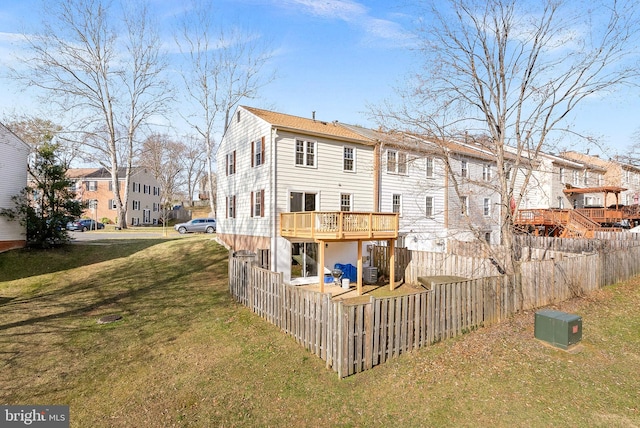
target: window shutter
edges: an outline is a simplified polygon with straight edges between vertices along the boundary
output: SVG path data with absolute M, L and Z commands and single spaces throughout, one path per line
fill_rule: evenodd
M 229 196 L 225 197 L 225 218 L 228 218 L 229 210 Z
M 252 141 L 251 144 L 251 167 L 254 167 L 255 165 L 255 141 Z
M 250 196 L 251 202 L 251 206 L 250 210 L 251 212 L 250 216 L 253 217 L 254 217 L 254 192 L 251 192 L 251 198 Z
M 263 217 L 264 217 L 264 208 L 265 210 L 264 201 L 264 189 L 260 191 L 260 199 L 261 203 L 260 208 L 260 216 Z M 264 142 L 264 139 L 263 140 Z
M 229 174 L 229 155 L 227 154 L 225 158 L 226 163 L 225 166 L 225 173 L 227 177 Z
M 261 163 L 264 164 L 265 164 L 265 139 L 264 135 L 261 139 Z
M 233 154 L 233 173 L 235 174 L 237 169 L 236 156 L 236 152 L 234 149 Z M 235 201 L 235 197 L 234 195 L 234 199 Z
M 236 195 L 235 195 L 231 198 L 233 198 L 233 204 L 232 202 L 233 208 L 233 218 L 236 218 Z M 235 156 L 235 151 L 234 153 L 234 158 Z

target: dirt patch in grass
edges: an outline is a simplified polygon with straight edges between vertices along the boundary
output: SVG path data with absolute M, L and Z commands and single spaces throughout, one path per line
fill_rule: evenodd
M 70 404 L 73 427 L 270 426 L 469 426 L 580 426 L 625 427 L 640 426 L 638 397 L 640 390 L 640 282 L 636 279 L 554 307 L 583 317 L 582 351 L 574 354 L 546 346 L 533 338 L 534 311 L 518 314 L 506 322 L 391 359 L 386 364 L 342 380 L 319 359 L 303 349 L 291 338 L 229 298 L 226 251 L 206 237 L 186 240 L 166 241 L 134 248 L 102 247 L 108 254 L 85 256 L 80 245 L 68 254 L 70 268 L 65 269 L 62 262 L 53 270 L 0 282 L 0 296 L 10 296 L 0 307 L 0 401 L 12 404 Z M 123 315 L 123 320 L 109 324 L 97 324 L 98 317 L 115 313 Z

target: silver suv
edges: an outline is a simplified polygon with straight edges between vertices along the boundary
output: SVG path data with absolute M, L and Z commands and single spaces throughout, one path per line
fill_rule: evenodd
M 174 229 L 181 234 L 192 232 L 199 232 L 214 233 L 216 230 L 216 220 L 212 218 L 196 218 L 184 223 L 175 224 Z

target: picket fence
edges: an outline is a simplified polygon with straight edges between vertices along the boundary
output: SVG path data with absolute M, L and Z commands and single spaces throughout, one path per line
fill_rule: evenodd
M 566 254 L 562 257 L 525 261 L 520 263 L 520 273 L 515 276 L 497 276 L 495 266 L 485 259 L 446 254 L 411 251 L 405 262 L 404 281 L 416 284 L 417 276 L 458 276 L 472 279 L 440 284 L 432 284 L 432 288 L 415 294 L 382 298 L 370 297 L 367 302 L 352 304 L 341 300 L 333 301 L 330 295 L 283 283 L 281 275 L 258 267 L 254 255 L 234 253 L 229 255 L 229 282 L 230 292 L 234 299 L 293 337 L 299 344 L 325 361 L 327 367 L 336 371 L 341 378 L 369 369 L 403 353 L 447 339 L 477 328 L 499 322 L 520 310 L 530 310 L 560 302 L 640 274 L 640 245 L 616 251 L 604 251 L 587 254 Z

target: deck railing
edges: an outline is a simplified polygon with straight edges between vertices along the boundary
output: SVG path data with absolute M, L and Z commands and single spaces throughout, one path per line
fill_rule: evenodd
M 355 239 L 396 239 L 398 235 L 398 213 L 375 213 L 353 212 L 324 212 L 314 211 L 312 212 L 280 213 L 280 235 L 289 238 L 306 238 L 330 240 Z

